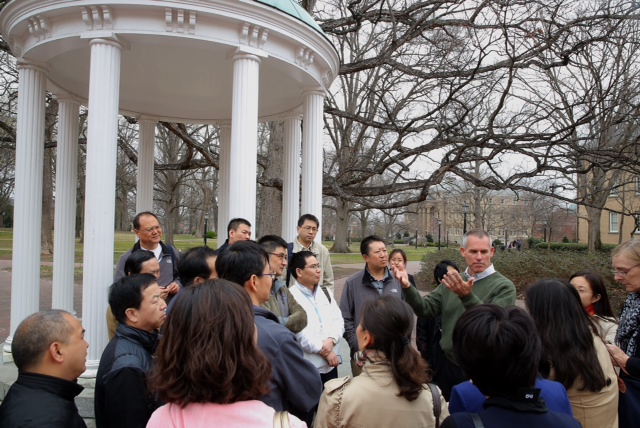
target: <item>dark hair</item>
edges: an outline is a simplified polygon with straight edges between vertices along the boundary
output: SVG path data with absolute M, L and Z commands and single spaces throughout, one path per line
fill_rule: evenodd
M 366 237 L 361 241 L 360 247 L 361 255 L 368 255 L 368 254 L 370 250 L 370 244 L 374 242 L 385 242 L 383 238 L 379 236 L 375 235 L 371 235 Z
M 459 272 L 459 268 L 453 261 L 447 260 L 442 260 L 435 266 L 433 276 L 434 274 L 434 279 L 437 284 L 441 282 L 443 277 L 448 273 L 448 267 L 452 267 Z
M 151 216 L 155 218 L 159 223 L 159 220 L 157 216 L 153 213 L 149 211 L 144 211 L 139 213 L 134 217 L 134 218 L 132 222 L 133 228 L 135 230 L 139 230 L 140 226 L 140 218 L 143 216 Z
M 53 342 L 67 343 L 70 336 L 73 332 L 73 328 L 69 322 L 64 318 L 64 314 L 71 315 L 69 312 L 57 309 L 52 309 L 37 312 L 25 318 L 18 326 L 14 334 L 11 346 L 12 356 L 15 364 L 19 371 L 27 371 L 38 365 L 45 353 Z
M 298 277 L 296 270 L 299 269 L 304 269 L 306 265 L 306 260 L 310 257 L 315 257 L 315 254 L 309 251 L 301 251 L 293 254 L 291 259 L 289 262 L 289 272 L 296 280 Z
M 136 274 L 140 274 L 143 264 L 151 259 L 155 258 L 155 254 L 151 251 L 139 249 L 130 254 L 125 261 L 124 270 L 125 275 L 128 276 Z
M 500 395 L 515 396 L 520 388 L 534 387 L 541 353 L 540 339 L 536 334 L 535 322 L 523 309 L 516 307 L 504 308 L 494 304 L 485 304 L 465 311 L 455 325 L 452 338 L 454 357 L 479 390 L 486 396 Z
M 600 299 L 594 304 L 594 310 L 596 315 L 617 319 L 613 312 L 606 289 L 604 278 L 598 273 L 588 270 L 577 272 L 570 276 L 570 280 L 577 277 L 584 277 L 588 283 L 594 296 L 599 295 Z
M 143 298 L 143 293 L 148 287 L 157 282 L 157 279 L 152 274 L 138 274 L 140 275 L 126 276 L 112 284 L 109 289 L 108 301 L 114 316 L 118 322 L 125 323 L 126 319 L 125 311 L 130 308 L 139 309 Z
M 319 221 L 317 217 L 311 214 L 305 214 L 301 216 L 300 217 L 297 223 L 297 227 L 302 227 L 306 220 L 313 221 L 315 224 L 316 222 L 316 227 L 319 227 Z
M 217 256 L 217 251 L 205 246 L 190 248 L 182 254 L 178 267 L 178 271 L 181 284 L 185 287 L 191 285 L 197 277 L 207 280 L 211 275 L 211 270 L 207 261 L 207 259 Z
M 240 241 L 229 247 L 217 256 L 215 267 L 218 277 L 238 284 L 242 286 L 254 275 L 260 276 L 263 272 L 269 261 L 267 252 L 258 244 L 252 241 Z
M 540 362 L 540 371 L 544 378 L 548 376 L 552 366 L 555 372 L 554 380 L 560 382 L 568 389 L 572 387 L 576 381 L 581 381 L 580 390 L 598 391 L 606 386 L 606 380 L 601 366 L 597 356 L 594 344 L 595 327 L 590 323 L 589 316 L 582 306 L 578 292 L 568 281 L 561 279 L 543 279 L 529 286 L 525 292 L 525 300 L 526 306 L 535 322 L 542 345 L 542 354 Z
M 266 235 L 257 240 L 258 244 L 262 246 L 268 253 L 273 252 L 278 248 L 288 249 L 288 245 L 286 241 L 282 237 L 275 235 Z
M 383 352 L 389 361 L 393 377 L 399 388 L 399 395 L 410 401 L 417 399 L 423 389 L 423 384 L 428 382 L 427 364 L 409 342 L 412 332 L 413 312 L 407 304 L 397 297 L 385 295 L 367 301 L 363 304 L 360 324 L 363 330 L 370 332 L 373 338 L 373 344 L 368 348 Z
M 390 259 L 396 254 L 400 254 L 403 259 L 405 266 L 407 262 L 407 257 L 405 252 L 401 249 L 395 248 L 397 249 L 392 250 L 390 254 L 389 255 L 389 259 Z
M 242 218 L 233 218 L 228 224 L 227 230 L 227 234 L 232 230 L 237 230 L 240 225 L 243 224 L 249 227 L 251 227 L 251 223 L 247 220 Z
M 224 404 L 259 399 L 269 392 L 269 381 L 272 375 L 271 364 L 255 344 L 255 326 L 251 300 L 246 292 L 229 281 L 214 278 L 197 287 L 189 287 L 182 290 L 164 326 L 164 332 L 157 351 L 155 364 L 150 380 L 152 387 L 163 401 L 177 404 L 183 407 L 190 403 L 217 403 Z

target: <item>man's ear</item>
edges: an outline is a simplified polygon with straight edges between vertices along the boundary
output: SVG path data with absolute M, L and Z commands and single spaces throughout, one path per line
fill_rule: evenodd
M 61 351 L 61 346 L 59 342 L 53 342 L 49 347 L 48 351 L 50 356 L 52 360 L 58 363 L 62 363 L 64 362 L 64 358 Z
M 137 309 L 129 308 L 125 310 L 125 315 L 129 321 L 133 323 L 137 323 L 138 319 Z
M 250 278 L 245 284 L 245 286 L 250 294 L 254 294 L 257 293 L 257 283 L 258 279 L 257 275 L 253 274 Z
M 198 276 L 199 277 L 195 277 L 193 281 L 193 285 L 197 285 L 198 284 L 203 283 L 208 279 L 203 278 Z

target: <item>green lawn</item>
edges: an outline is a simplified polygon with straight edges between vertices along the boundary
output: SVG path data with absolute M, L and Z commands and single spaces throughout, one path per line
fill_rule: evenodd
M 135 235 L 131 232 L 116 232 L 114 240 L 114 265 L 122 254 L 131 248 L 135 241 Z M 363 260 L 360 254 L 359 243 L 353 243 L 350 248 L 352 252 L 348 254 L 331 253 L 332 264 L 362 264 Z M 0 258 L 9 259 L 12 253 L 12 241 L 13 233 L 12 229 L 0 229 Z M 178 249 L 183 251 L 192 247 L 203 245 L 203 238 L 196 239 L 191 235 L 174 235 L 174 244 Z M 395 248 L 402 248 L 406 253 L 409 261 L 419 261 L 425 253 L 438 250 L 432 247 L 426 248 L 422 247 L 416 248 L 412 246 L 397 245 Z M 76 240 L 75 259 L 76 263 L 81 263 L 83 256 L 83 245 Z M 218 245 L 216 239 L 208 239 L 208 245 L 215 248 Z M 42 261 L 52 261 L 52 256 L 46 255 L 42 255 Z M 334 243 L 328 241 L 322 242 L 329 250 Z M 393 248 L 389 246 L 388 249 L 389 253 Z

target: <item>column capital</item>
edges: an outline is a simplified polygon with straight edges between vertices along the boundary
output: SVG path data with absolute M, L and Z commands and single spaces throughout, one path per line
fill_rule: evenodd
M 44 62 L 37 61 L 31 60 L 27 60 L 22 58 L 18 59 L 16 64 L 18 70 L 25 69 L 30 69 L 35 71 L 39 71 L 43 73 L 48 74 L 50 68 L 48 64 Z
M 70 104 L 74 104 L 79 106 L 83 105 L 84 101 L 78 97 L 69 93 L 61 91 L 53 91 L 52 94 L 53 98 L 57 100 L 59 103 L 65 102 Z
M 156 124 L 158 121 L 157 117 L 151 116 L 142 115 L 137 118 L 139 124 L 144 122 L 148 123 L 152 123 Z
M 112 46 L 117 48 L 121 50 L 130 50 L 130 45 L 121 38 L 117 36 L 114 32 L 110 31 L 91 31 L 93 32 L 83 33 L 80 38 L 83 39 L 88 39 L 91 46 L 100 44 Z
M 243 46 L 239 46 L 231 52 L 230 56 L 233 61 L 241 59 L 250 59 L 256 61 L 257 63 L 261 63 L 261 57 L 267 58 L 265 57 L 269 56 L 262 51 L 251 47 Z
M 299 89 L 301 89 L 303 95 L 319 95 L 324 97 L 326 96 L 326 92 L 324 88 L 320 86 L 303 86 Z

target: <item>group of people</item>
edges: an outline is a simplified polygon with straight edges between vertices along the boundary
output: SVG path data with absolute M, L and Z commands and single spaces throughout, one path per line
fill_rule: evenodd
M 159 219 L 151 212 L 139 213 L 132 223 L 139 242 L 119 260 L 108 297 L 107 322 L 112 328 L 112 338 L 102 354 L 95 384 L 96 427 L 308 427 L 378 427 L 401 426 L 432 427 L 632 427 L 640 414 L 640 352 L 637 341 L 640 317 L 640 240 L 620 245 L 613 254 L 613 274 L 629 293 L 619 324 L 611 309 L 602 277 L 590 271 L 578 272 L 569 279 L 543 279 L 532 284 L 524 291 L 526 310 L 517 307 L 514 283 L 493 268 L 491 237 L 476 229 L 464 235 L 461 252 L 467 266 L 462 273 L 454 263 L 443 259 L 433 270 L 437 288 L 423 296 L 406 270 L 407 258 L 400 248 L 388 253 L 383 238 L 373 235 L 363 239 L 360 246 L 365 268 L 347 278 L 339 300 L 334 296 L 332 267 L 327 249 L 315 241 L 320 222 L 311 214 L 302 215 L 297 224 L 298 237 L 291 244 L 273 234 L 251 241 L 251 223 L 238 217 L 229 223 L 227 242 L 217 250 L 199 246 L 182 253 L 163 243 Z M 0 426 L 85 426 L 72 400 L 83 390 L 75 381 L 84 370 L 88 346 L 80 322 L 64 310 L 48 310 L 31 315 L 17 327 L 11 349 L 20 374 L 0 407 Z M 343 338 L 348 345 L 353 376 L 338 378 L 337 367 L 343 363 L 339 348 Z M 417 350 L 410 340 L 417 316 Z

